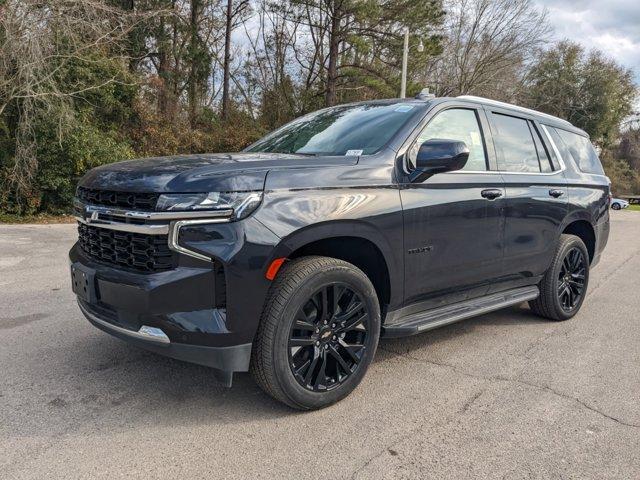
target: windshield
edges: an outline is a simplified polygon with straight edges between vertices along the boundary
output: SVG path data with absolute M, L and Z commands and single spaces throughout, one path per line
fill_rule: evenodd
M 366 155 L 376 153 L 413 117 L 422 110 L 421 106 L 404 103 L 395 104 L 367 104 L 339 106 L 315 112 L 297 119 L 268 135 L 247 148 L 247 152 L 260 152 L 293 153 L 315 155 Z

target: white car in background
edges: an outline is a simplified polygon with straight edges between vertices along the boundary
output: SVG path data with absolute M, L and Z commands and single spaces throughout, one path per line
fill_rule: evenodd
M 629 202 L 625 200 L 621 199 L 613 198 L 611 200 L 611 208 L 614 210 L 620 210 L 629 207 Z

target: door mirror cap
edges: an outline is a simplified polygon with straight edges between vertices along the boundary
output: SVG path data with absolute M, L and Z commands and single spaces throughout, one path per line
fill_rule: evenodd
M 419 182 L 423 181 L 428 177 L 435 174 L 450 171 L 460 170 L 465 166 L 469 156 L 469 150 L 464 142 L 444 139 L 430 139 L 423 143 L 419 149 L 416 158 L 416 166 L 410 175 L 410 182 Z

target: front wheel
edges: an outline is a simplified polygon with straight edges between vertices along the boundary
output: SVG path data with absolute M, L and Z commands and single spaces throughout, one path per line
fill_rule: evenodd
M 611 207 L 614 210 L 619 210 L 621 209 L 621 205 L 617 203 L 613 203 Z
M 257 333 L 251 360 L 251 371 L 259 386 L 268 394 L 294 408 L 307 410 L 322 408 L 340 400 L 353 391 L 360 382 L 374 357 L 380 333 L 380 310 L 375 289 L 365 274 L 352 264 L 329 257 L 304 257 L 290 262 L 283 267 L 270 290 Z
M 589 256 L 586 246 L 578 236 L 562 234 L 554 258 L 550 266 L 539 285 L 540 293 L 538 298 L 529 302 L 530 307 L 536 314 L 549 319 L 559 321 L 566 320 L 574 316 L 579 310 L 585 298 L 589 279 Z

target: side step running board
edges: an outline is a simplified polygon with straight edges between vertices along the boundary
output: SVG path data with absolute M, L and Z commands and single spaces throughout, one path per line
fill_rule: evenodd
M 515 289 L 453 304 L 431 310 L 414 313 L 400 319 L 392 324 L 383 326 L 383 336 L 387 338 L 409 336 L 472 317 L 537 298 L 539 294 L 538 286 L 530 286 Z

